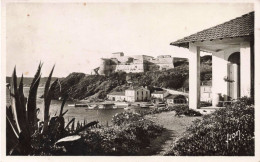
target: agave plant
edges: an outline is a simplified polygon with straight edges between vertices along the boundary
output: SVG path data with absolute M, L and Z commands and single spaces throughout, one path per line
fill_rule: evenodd
M 97 124 L 99 122 L 91 122 L 87 124 L 82 125 L 78 124 L 75 131 L 74 128 L 75 118 L 71 119 L 71 121 L 65 127 L 65 123 L 64 116 L 68 111 L 63 112 L 63 109 L 68 96 L 65 96 L 62 103 L 59 115 L 55 116 L 50 119 L 49 113 L 51 101 L 54 96 L 54 91 L 58 82 L 57 78 L 51 85 L 51 79 L 54 69 L 54 65 L 46 82 L 44 92 L 44 121 L 40 121 L 37 117 L 37 115 L 40 110 L 37 106 L 36 102 L 37 96 L 37 92 L 41 77 L 41 69 L 43 64 L 40 63 L 37 70 L 30 87 L 28 99 L 24 96 L 23 89 L 23 74 L 18 88 L 17 83 L 16 68 L 14 68 L 12 79 L 9 90 L 10 92 L 11 105 L 8 107 L 6 109 L 7 150 L 7 155 L 28 155 L 32 154 L 37 149 L 44 147 L 49 144 L 50 145 L 54 145 L 58 140 L 67 136 L 73 135 L 77 134 L 85 129 Z M 72 124 L 71 131 L 69 129 L 70 124 Z

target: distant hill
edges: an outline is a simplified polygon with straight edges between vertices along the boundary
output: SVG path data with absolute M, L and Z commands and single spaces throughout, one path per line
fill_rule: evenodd
M 57 99 L 68 94 L 71 99 L 82 99 L 97 98 L 104 99 L 108 93 L 115 91 L 123 91 L 128 88 L 130 83 L 135 86 L 148 86 L 152 92 L 154 87 L 160 87 L 178 90 L 183 89 L 188 89 L 188 85 L 189 69 L 188 60 L 180 58 L 174 61 L 175 68 L 164 71 L 150 71 L 142 73 L 133 73 L 127 74 L 124 72 L 117 72 L 112 74 L 108 76 L 98 75 L 86 75 L 83 73 L 72 73 L 61 81 L 61 93 L 60 91 L 60 87 L 57 87 L 55 93 L 55 99 Z M 205 84 L 211 84 L 212 72 L 211 66 L 212 62 L 211 56 L 202 56 L 201 59 L 201 81 Z
M 33 77 L 24 77 L 23 79 L 24 87 L 30 87 L 31 83 L 33 79 Z M 39 87 L 43 87 L 45 84 L 48 78 L 49 77 L 42 77 L 40 81 Z M 53 81 L 57 79 L 63 80 L 65 78 L 52 77 L 51 81 Z M 6 77 L 6 83 L 10 83 L 11 81 L 11 77 Z M 21 78 L 21 77 L 16 78 L 18 79 L 18 83 L 20 82 Z

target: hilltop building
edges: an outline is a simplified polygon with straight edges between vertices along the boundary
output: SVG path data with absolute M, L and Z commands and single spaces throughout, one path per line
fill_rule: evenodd
M 108 75 L 114 72 L 122 71 L 128 73 L 137 73 L 149 71 L 158 70 L 167 70 L 173 68 L 174 68 L 174 58 L 169 55 L 161 55 L 156 58 L 152 57 L 153 56 L 142 55 L 124 56 L 124 52 L 116 52 L 118 53 L 113 53 L 111 58 L 101 58 L 101 61 L 98 73 L 101 75 Z

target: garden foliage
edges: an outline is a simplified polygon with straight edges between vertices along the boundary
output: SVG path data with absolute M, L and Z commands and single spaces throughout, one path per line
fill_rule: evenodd
M 254 129 L 254 110 L 253 101 L 247 98 L 243 98 L 225 108 L 220 109 L 211 114 L 203 116 L 203 120 L 196 120 L 187 130 L 185 134 L 181 138 L 176 141 L 172 147 L 168 152 L 167 155 L 196 156 L 210 155 L 217 156 L 221 155 L 226 156 L 254 156 Z

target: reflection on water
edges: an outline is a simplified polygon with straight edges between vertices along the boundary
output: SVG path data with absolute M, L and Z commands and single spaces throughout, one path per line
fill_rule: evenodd
M 96 120 L 100 121 L 101 124 L 106 124 L 106 123 L 110 124 L 111 122 L 112 117 L 117 113 L 119 113 L 125 111 L 129 111 L 129 110 L 119 109 L 105 109 L 93 110 L 89 110 L 85 107 L 71 107 L 67 106 L 70 104 L 74 104 L 74 103 L 73 101 L 67 101 L 64 107 L 63 113 L 67 110 L 68 110 L 64 117 L 66 123 L 75 116 L 76 122 L 79 121 L 83 123 L 84 119 L 88 122 L 94 121 Z M 43 93 L 44 92 L 44 88 L 40 88 L 38 89 L 37 98 L 37 105 L 40 110 L 38 117 L 41 121 L 42 119 L 43 121 L 44 107 L 43 99 L 39 98 Z M 52 100 L 50 108 L 50 117 L 52 117 L 56 114 L 59 114 L 62 101 L 54 100 Z M 24 93 L 26 97 L 28 97 L 29 89 L 30 88 L 24 88 Z M 136 110 L 140 112 L 140 109 Z M 132 111 L 137 111 L 135 110 L 131 110 Z

